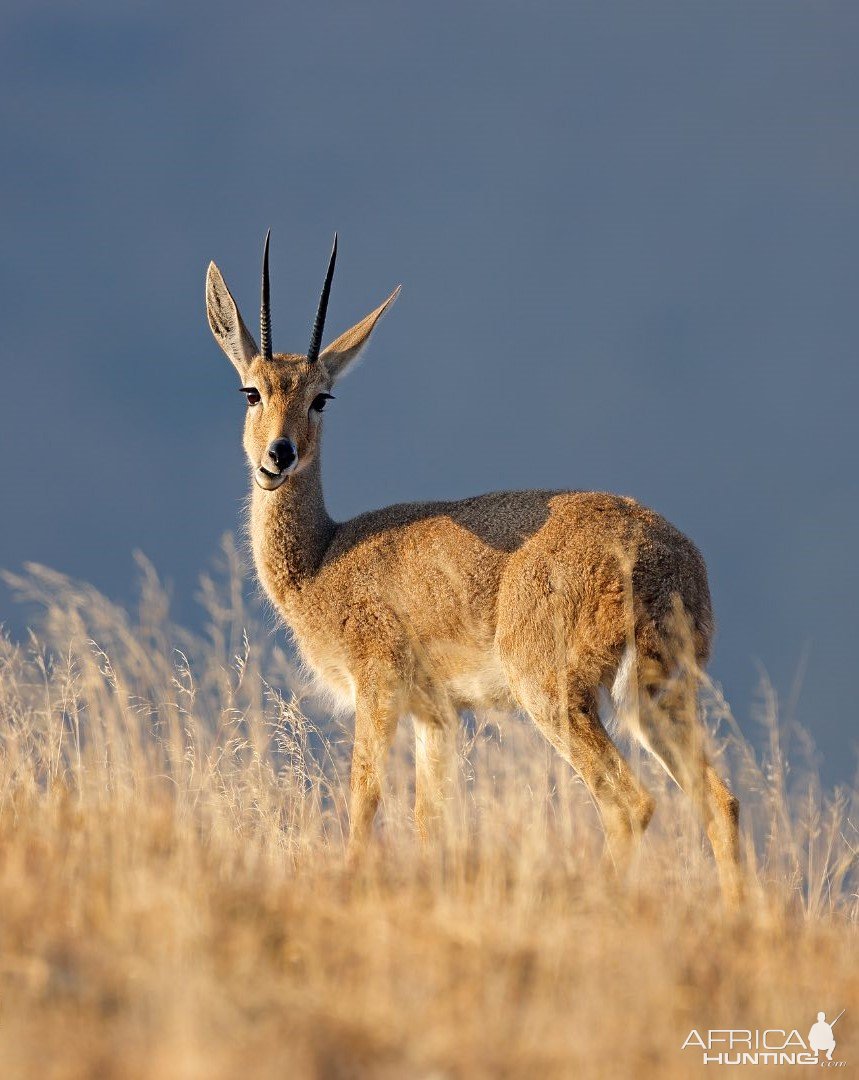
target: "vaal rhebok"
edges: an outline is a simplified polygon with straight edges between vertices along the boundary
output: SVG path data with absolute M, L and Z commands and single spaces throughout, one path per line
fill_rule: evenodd
M 697 674 L 708 658 L 713 627 L 706 568 L 697 548 L 665 519 L 629 498 L 583 491 L 497 492 L 454 502 L 405 503 L 336 523 L 326 511 L 321 478 L 323 415 L 335 384 L 352 367 L 400 290 L 324 349 L 321 344 L 336 254 L 336 236 L 307 354 L 272 352 L 266 236 L 259 347 L 249 332 L 217 266 L 209 264 L 206 285 L 207 313 L 216 340 L 238 371 L 248 404 L 243 441 L 251 472 L 250 534 L 259 581 L 291 630 L 302 659 L 334 700 L 356 713 L 351 778 L 350 860 L 358 859 L 370 836 L 380 798 L 385 760 L 400 718 L 411 715 L 415 730 L 416 821 L 421 834 L 430 836 L 444 811 L 459 712 L 493 706 L 523 709 L 585 783 L 600 813 L 612 862 L 625 864 L 655 807 L 607 733 L 597 710 L 600 687 L 610 688 L 622 720 L 694 801 L 705 823 L 726 897 L 736 899 L 740 892 L 737 801 L 708 762 L 697 712 Z

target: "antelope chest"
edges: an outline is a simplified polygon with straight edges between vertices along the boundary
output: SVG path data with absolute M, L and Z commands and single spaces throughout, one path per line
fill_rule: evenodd
M 305 628 L 292 626 L 293 638 L 303 670 L 310 680 L 312 690 L 320 695 L 334 712 L 347 713 L 354 710 L 356 697 L 356 681 L 350 668 L 345 650 L 332 636 L 324 633 L 309 631 Z

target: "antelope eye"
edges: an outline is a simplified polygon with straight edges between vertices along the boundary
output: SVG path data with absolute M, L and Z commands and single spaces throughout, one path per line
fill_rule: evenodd
M 315 397 L 310 407 L 311 411 L 321 413 L 324 409 L 327 403 L 327 401 L 333 399 L 333 395 L 326 393 L 322 393 Z
M 253 387 L 242 387 L 240 391 L 246 394 L 248 405 L 253 406 L 257 404 L 261 401 L 261 396 L 258 390 Z

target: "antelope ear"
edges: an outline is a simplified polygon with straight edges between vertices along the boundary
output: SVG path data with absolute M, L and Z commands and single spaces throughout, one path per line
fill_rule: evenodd
M 397 298 L 402 287 L 398 285 L 385 302 L 362 320 L 335 340 L 320 354 L 319 361 L 325 365 L 333 382 L 342 377 L 356 363 L 367 344 L 377 323 Z
M 215 263 L 210 262 L 206 278 L 206 306 L 209 325 L 217 342 L 243 378 L 248 366 L 254 357 L 259 354 L 259 349 L 243 321 L 236 303 Z

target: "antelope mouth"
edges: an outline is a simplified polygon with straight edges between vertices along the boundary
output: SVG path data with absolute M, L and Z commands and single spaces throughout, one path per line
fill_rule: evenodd
M 254 472 L 254 478 L 258 486 L 267 491 L 273 491 L 283 484 L 292 470 L 284 470 L 280 472 L 273 472 L 260 465 Z

